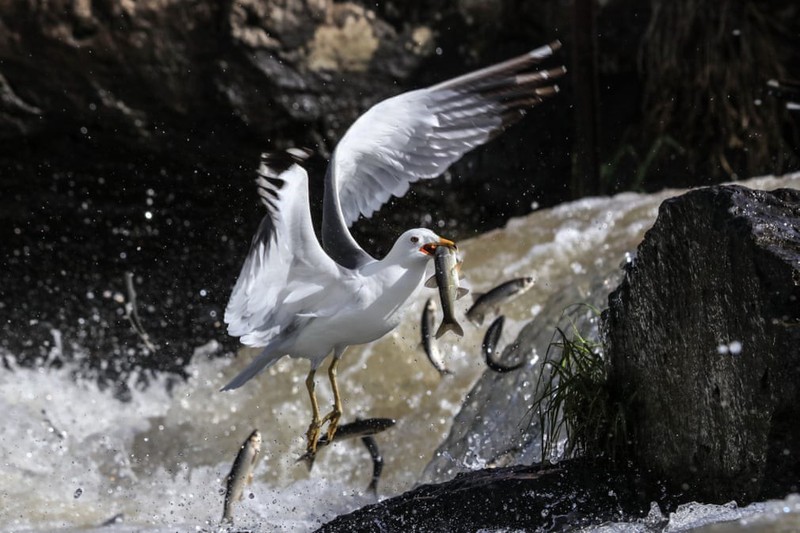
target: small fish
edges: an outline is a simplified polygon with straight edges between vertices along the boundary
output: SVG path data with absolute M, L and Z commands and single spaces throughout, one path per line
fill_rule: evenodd
M 354 422 L 339 426 L 333 438 L 333 442 L 354 438 L 370 436 L 384 431 L 390 428 L 396 424 L 396 420 L 387 418 L 371 418 L 369 419 L 358 419 Z M 296 461 L 306 463 L 309 470 L 313 467 L 316 454 L 307 452 Z M 327 435 L 322 435 L 318 443 L 318 448 L 328 445 Z
M 438 246 L 434 255 L 435 274 L 434 278 L 439 290 L 443 313 L 443 320 L 434 337 L 439 338 L 448 331 L 452 331 L 459 336 L 464 336 L 463 329 L 454 317 L 454 306 L 457 299 L 467 294 L 468 290 L 459 286 L 459 271 L 457 253 L 454 249 L 444 246 Z M 430 280 L 425 285 L 429 286 Z
M 434 325 L 436 310 L 436 305 L 433 299 L 429 298 L 426 303 L 421 318 L 421 344 L 428 358 L 431 363 L 441 376 L 453 373 L 445 367 L 442 355 L 432 336 Z
M 475 300 L 473 304 L 467 312 L 467 318 L 477 325 L 482 325 L 486 314 L 491 310 L 496 308 L 501 304 L 505 303 L 529 290 L 533 286 L 534 282 L 533 277 L 524 277 L 510 280 L 499 285 L 484 294 L 474 293 Z
M 98 527 L 101 528 L 123 523 L 124 519 L 124 513 L 118 513 L 101 523 Z
M 261 455 L 261 448 L 262 438 L 260 433 L 256 428 L 241 446 L 232 466 L 231 470 L 225 480 L 226 488 L 222 521 L 225 522 L 233 523 L 233 504 L 243 499 L 245 486 L 253 481 L 253 474 L 257 463 Z
M 499 351 L 496 347 L 501 336 L 504 323 L 504 316 L 500 316 L 489 327 L 484 337 L 482 344 L 482 350 L 488 367 L 495 372 L 502 373 L 510 372 L 521 368 L 525 362 L 524 360 L 514 365 L 505 365 L 494 360 L 494 354 Z
M 371 456 L 373 463 L 373 473 L 371 481 L 367 488 L 373 495 L 377 497 L 377 485 L 381 475 L 383 467 L 383 459 L 378 448 L 377 443 L 373 436 L 363 436 L 361 439 Z

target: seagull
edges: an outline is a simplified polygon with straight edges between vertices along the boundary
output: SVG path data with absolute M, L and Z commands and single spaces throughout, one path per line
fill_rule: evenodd
M 468 151 L 487 142 L 524 116 L 526 110 L 559 91 L 552 81 L 567 72 L 563 67 L 537 71 L 534 66 L 554 53 L 561 45 L 557 41 L 512 59 L 426 88 L 410 91 L 377 103 L 353 123 L 335 148 L 326 171 L 324 187 L 321 245 L 313 228 L 309 207 L 308 176 L 302 165 L 311 152 L 298 149 L 262 155 L 256 183 L 267 212 L 259 226 L 230 297 L 224 316 L 230 336 L 239 337 L 241 344 L 262 349 L 249 365 L 231 380 L 222 390 L 236 389 L 287 355 L 311 360 L 306 382 L 313 417 L 306 433 L 308 454 L 315 454 L 323 426 L 328 423 L 326 441 L 332 443 L 343 409 L 337 378 L 337 366 L 347 347 L 376 341 L 398 325 L 407 300 L 423 283 L 427 266 L 438 246 L 456 248 L 455 243 L 423 227 L 402 232 L 384 259 L 377 260 L 360 247 L 348 229 L 361 216 L 368 218 L 393 196 L 402 197 L 414 181 L 436 178 Z M 332 410 L 322 418 L 315 392 L 315 373 L 330 353 L 334 355 L 327 370 L 334 398 Z

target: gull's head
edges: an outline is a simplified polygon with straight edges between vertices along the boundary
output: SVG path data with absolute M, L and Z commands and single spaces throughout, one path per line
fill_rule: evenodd
M 405 232 L 398 238 L 387 257 L 401 264 L 408 264 L 416 262 L 425 263 L 428 259 L 432 258 L 436 249 L 440 246 L 446 246 L 455 249 L 456 246 L 454 242 L 439 236 L 431 230 L 423 228 L 417 228 Z

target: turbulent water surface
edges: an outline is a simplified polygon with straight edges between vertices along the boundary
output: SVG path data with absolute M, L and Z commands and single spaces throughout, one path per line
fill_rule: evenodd
M 248 363 L 249 353 L 236 357 L 214 357 L 221 349 L 217 338 L 200 338 L 188 369 L 190 377 L 167 392 L 166 378 L 157 378 L 144 390 L 130 377 L 131 398 L 124 403 L 92 381 L 77 380 L 71 364 L 45 370 L 14 367 L 14 354 L 4 354 L 13 368 L 0 372 L 0 409 L 3 413 L 0 525 L 4 531 L 65 529 L 95 527 L 118 514 L 122 521 L 100 528 L 109 531 L 191 531 L 217 529 L 221 515 L 223 480 L 240 445 L 255 427 L 262 431 L 264 457 L 235 514 L 237 526 L 262 530 L 310 531 L 335 516 L 374 501 L 367 488 L 372 471 L 368 453 L 358 440 L 338 443 L 321 451 L 311 475 L 297 460 L 304 447 L 303 436 L 311 415 L 304 384 L 308 361 L 284 360 L 239 390 L 223 393 L 217 390 Z M 466 334 L 461 340 L 449 333 L 439 342 L 453 375 L 440 377 L 419 348 L 419 318 L 424 300 L 436 292 L 425 288 L 412 300 L 402 326 L 379 342 L 348 351 L 339 370 L 345 405 L 344 423 L 358 417 L 393 417 L 398 425 L 376 437 L 386 463 L 377 494 L 382 499 L 413 487 L 438 444 L 444 439 L 467 391 L 486 368 L 479 349 L 485 328 L 476 328 L 463 319 Z M 531 274 L 537 280 L 533 289 L 503 309 L 507 317 L 503 343 L 508 343 L 528 320 L 539 314 L 559 315 L 563 309 L 543 309 L 542 303 L 566 287 L 590 287 L 599 268 L 623 263 L 655 219 L 660 202 L 677 191 L 648 195 L 624 194 L 611 198 L 586 199 L 512 220 L 507 227 L 461 243 L 466 284 L 479 291 L 512 277 Z M 798 516 L 799 500 L 791 497 L 782 502 L 759 504 L 741 510 L 734 505 L 688 507 L 665 519 L 667 531 L 678 531 L 725 520 L 756 520 L 755 516 Z M 663 523 L 655 509 L 649 518 L 624 524 L 606 524 L 593 530 L 616 531 L 662 530 Z M 764 178 L 744 183 L 756 188 L 800 187 L 800 174 L 779 179 Z M 332 400 L 324 373 L 319 372 L 317 389 L 323 407 Z M 51 354 L 59 351 L 59 330 L 52 330 Z M 461 317 L 471 298 L 459 301 Z

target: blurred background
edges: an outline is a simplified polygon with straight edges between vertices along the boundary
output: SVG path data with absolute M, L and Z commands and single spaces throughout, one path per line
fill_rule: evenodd
M 793 0 L 562 0 L 550 3 L 515 0 L 444 0 L 374 2 L 318 0 L 224 0 L 216 2 L 155 0 L 0 0 L 0 355 L 23 365 L 60 365 L 63 359 L 81 358 L 81 372 L 113 387 L 120 398 L 130 393 L 123 378 L 133 369 L 180 373 L 195 346 L 213 336 L 231 351 L 237 344 L 225 334 L 221 314 L 262 212 L 252 183 L 260 152 L 303 145 L 317 151 L 309 166 L 317 217 L 326 160 L 353 119 L 382 99 L 500 61 L 557 39 L 564 45 L 545 67 L 567 66 L 561 94 L 545 102 L 497 140 L 467 155 L 439 180 L 420 184 L 376 215 L 377 224 L 356 224 L 356 235 L 374 254 L 384 253 L 402 229 L 423 224 L 457 241 L 503 225 L 510 218 L 579 197 L 709 184 L 798 169 L 800 114 L 786 108 L 793 95 L 768 85 L 769 79 L 789 83 L 800 78 L 800 4 Z M 125 273 L 130 272 L 142 305 L 138 313 L 161 349 L 152 351 L 141 343 L 125 317 Z M 52 357 L 53 330 L 59 332 L 62 349 Z

